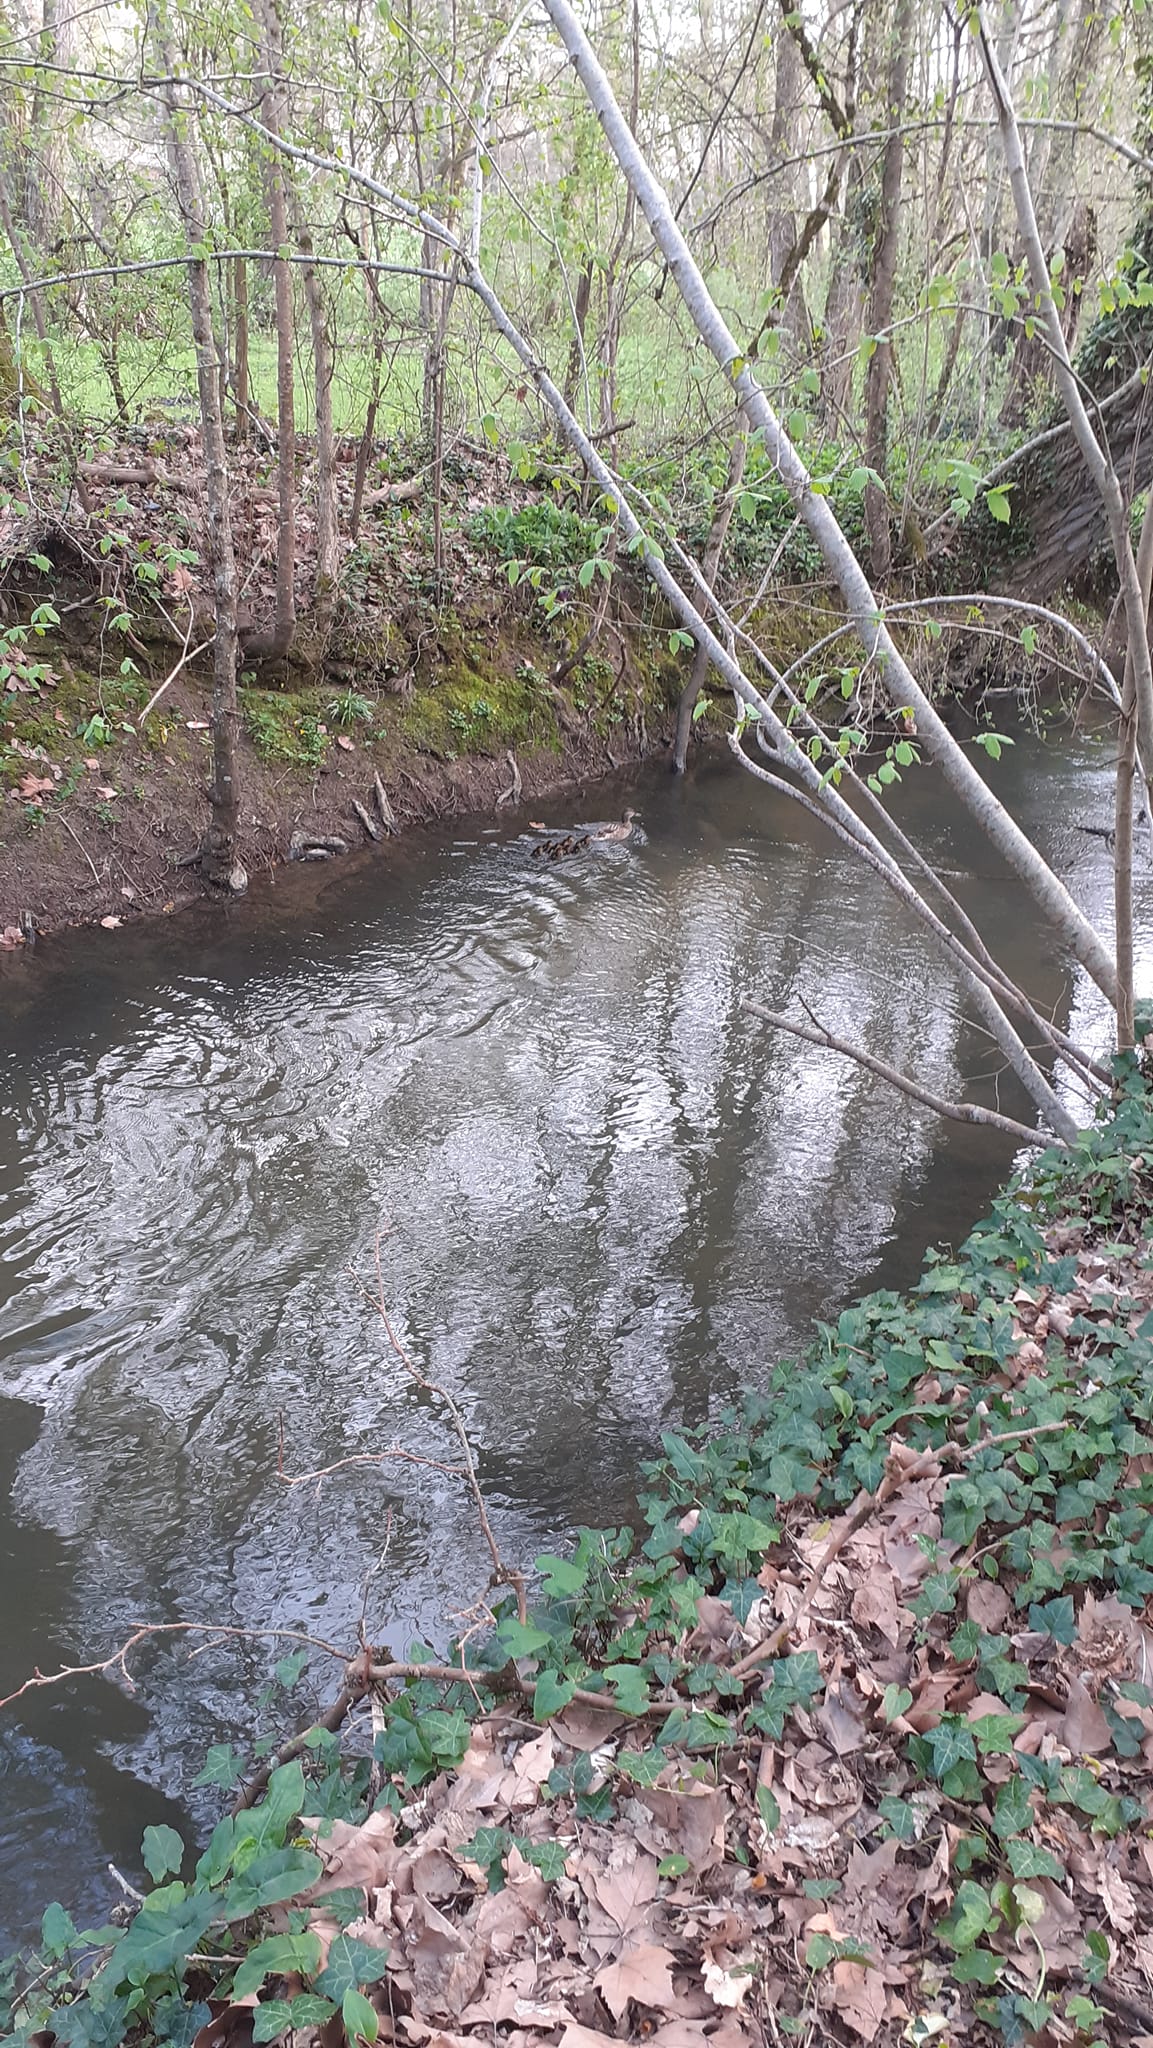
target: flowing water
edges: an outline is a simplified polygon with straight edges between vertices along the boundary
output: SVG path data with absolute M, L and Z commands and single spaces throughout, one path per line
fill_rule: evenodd
M 655 769 L 629 786 L 600 785 L 571 816 L 640 804 L 645 840 L 552 866 L 485 821 L 378 856 L 279 875 L 244 901 L 117 933 L 84 932 L 0 961 L 0 1695 L 38 1667 L 91 1661 L 143 1620 L 295 1628 L 346 1645 L 364 1605 L 374 1642 L 443 1641 L 486 1586 L 489 1559 L 460 1484 L 431 1463 L 346 1466 L 317 1488 L 282 1477 L 391 1445 L 443 1464 L 457 1456 L 434 1402 L 406 1371 L 350 1268 L 372 1283 L 378 1232 L 384 1299 L 414 1362 L 460 1402 L 505 1556 L 529 1558 L 576 1522 L 622 1519 L 662 1428 L 696 1422 L 801 1344 L 810 1321 L 865 1285 L 911 1280 L 926 1243 L 963 1236 L 1010 1163 L 1005 1140 L 939 1121 L 847 1064 L 767 1029 L 742 1008 L 748 996 L 819 1018 L 949 1094 L 966 1087 L 1022 1112 L 940 966 L 885 892 L 791 808 L 721 761 L 678 784 Z M 181 1801 L 208 1743 L 270 1725 L 256 1704 L 277 1647 L 246 1638 L 189 1658 L 187 1642 L 139 1653 L 137 1695 L 97 1677 L 34 1693 L 0 1715 L 0 1952 L 31 1929 L 49 1897 L 102 1917 L 113 1895 L 107 1861 L 132 1874 L 147 1821 L 197 1825 Z M 926 773 L 902 792 L 992 941 L 1040 1000 L 1062 1011 L 1084 1000 L 1019 894 Z M 1107 813 L 1105 764 L 1087 743 L 1057 752 L 1023 740 L 993 773 L 1010 803 L 1089 897 L 1108 895 L 1104 852 L 1074 826 Z

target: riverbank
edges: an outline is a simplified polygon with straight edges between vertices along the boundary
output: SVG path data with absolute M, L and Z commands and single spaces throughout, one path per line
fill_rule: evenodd
M 479 451 L 457 457 L 441 510 L 448 529 L 439 570 L 421 473 L 390 483 L 382 472 L 365 495 L 356 543 L 345 551 L 338 594 L 321 621 L 312 593 L 315 510 L 301 497 L 297 555 L 298 621 L 286 656 L 253 655 L 275 598 L 276 530 L 266 455 L 236 449 L 234 520 L 244 575 L 239 765 L 242 865 L 254 877 L 292 858 L 327 858 L 416 824 L 513 803 L 529 810 L 568 785 L 609 773 L 668 743 L 685 661 L 646 590 L 619 576 L 606 603 L 577 574 L 599 531 L 581 512 L 531 498 Z M 203 483 L 196 437 L 179 428 L 151 429 L 86 466 L 87 513 L 6 512 L 3 540 L 9 563 L 0 629 L 0 945 L 20 946 L 28 935 L 176 910 L 204 893 L 194 863 L 208 813 L 212 607 L 203 561 Z M 514 589 L 508 568 L 520 549 L 541 573 Z M 353 473 L 342 469 L 342 495 L 352 501 Z
M 669 1436 L 648 1480 L 643 1543 L 628 1530 L 585 1532 L 571 1557 L 537 1559 L 530 1590 L 496 1558 L 495 1631 L 466 1639 L 467 1682 L 428 1662 L 357 1653 L 334 1711 L 281 1758 L 262 1797 L 221 1823 L 195 1868 L 172 1830 L 152 1829 L 144 1854 L 156 1887 L 127 1930 L 78 1935 L 61 1908 L 50 1908 L 30 2001 L 13 2019 L 63 2041 L 275 2039 L 449 2043 L 505 2038 L 520 2048 L 589 2048 L 624 2039 L 733 2048 L 744 2041 L 1131 2043 L 1153 2032 L 1153 1876 L 1148 1785 L 1153 1371 L 1149 1234 L 1153 1113 L 1143 1076 L 1128 1063 L 1114 1117 L 1010 1186 L 956 1255 L 931 1255 L 913 1292 L 869 1295 L 818 1332 L 801 1373 L 782 1365 L 772 1388 L 698 1438 Z M 225 1784 L 243 1765 L 221 1751 L 209 1768 Z

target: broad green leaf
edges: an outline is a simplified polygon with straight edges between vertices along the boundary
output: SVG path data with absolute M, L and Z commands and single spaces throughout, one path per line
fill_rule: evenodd
M 179 1872 L 185 1854 L 185 1845 L 179 1833 L 169 1826 L 162 1824 L 146 1827 L 141 1848 L 144 1866 L 155 1883 L 159 1883 L 167 1876 Z
M 46 1952 L 53 1957 L 62 1956 L 75 1939 L 77 1931 L 71 1916 L 59 1903 L 55 1902 L 48 1906 L 43 1915 L 41 1925 L 41 1941 Z
M 229 1921 L 246 1919 L 257 1912 L 290 1899 L 316 1882 L 323 1872 L 323 1860 L 312 1852 L 291 1846 L 260 1854 L 233 1879 L 218 1907 L 222 1918 Z
M 550 1599 L 564 1599 L 574 1597 L 582 1591 L 587 1581 L 588 1563 L 581 1564 L 545 1552 L 534 1559 L 535 1568 L 541 1577 L 545 1594 Z
M 354 1987 L 349 1987 L 341 2002 L 342 2018 L 350 2048 L 359 2040 L 371 2045 L 376 2041 L 379 2031 L 379 2020 L 376 2011 L 361 1991 Z
M 116 1984 L 143 1985 L 150 1976 L 164 1975 L 178 1966 L 178 1974 L 182 1975 L 186 1957 L 193 1952 L 215 1914 L 218 1902 L 206 1892 L 198 1892 L 157 1909 L 153 1897 L 146 1900 L 108 1965 L 109 1973 Z

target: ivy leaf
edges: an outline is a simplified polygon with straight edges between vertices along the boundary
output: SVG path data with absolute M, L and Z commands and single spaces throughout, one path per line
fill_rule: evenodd
M 236 1785 L 242 1773 L 243 1765 L 232 1746 L 227 1744 L 214 1744 L 209 1748 L 205 1764 L 201 1772 L 193 1781 L 194 1787 L 215 1786 L 228 1791 Z
M 532 1712 L 535 1721 L 544 1722 L 570 1703 L 577 1688 L 575 1679 L 566 1678 L 550 1670 L 540 1672 L 534 1691 Z
M 1063 1881 L 1066 1875 L 1064 1868 L 1051 1853 L 1029 1838 L 1012 1838 L 1005 1843 L 1005 1851 L 1013 1877 L 1017 1879 L 1026 1879 L 1041 1876 Z
M 316 1979 L 316 1988 L 337 2003 L 341 2003 L 347 1991 L 378 1981 L 387 1971 L 387 1952 L 346 1933 L 341 1933 L 332 1942 L 325 1968 Z
M 238 2001 L 259 1990 L 267 1976 L 295 1973 L 310 1977 L 319 1967 L 321 1952 L 319 1936 L 309 1931 L 296 1934 L 279 1934 L 267 1937 L 252 1948 L 236 1972 L 233 1988 L 233 1999 Z M 348 1936 L 338 1936 L 336 1940 L 347 1940 Z
M 980 1937 L 996 1926 L 999 1916 L 986 1891 L 972 1880 L 964 1879 L 960 1885 L 951 1911 L 938 1925 L 937 1932 L 948 1945 L 962 1955 L 973 1949 Z

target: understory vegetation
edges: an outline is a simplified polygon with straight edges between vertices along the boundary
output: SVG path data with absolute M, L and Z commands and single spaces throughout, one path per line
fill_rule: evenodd
M 46 1910 L 40 1950 L 4 1966 L 5 2024 L 17 2042 L 222 2044 L 238 2040 L 512 2042 L 531 2048 L 585 2048 L 623 2037 L 691 2044 L 772 2041 L 1121 2044 L 1150 2029 L 1145 1946 L 1153 1882 L 1148 1758 L 1153 1729 L 1147 1602 L 1153 1590 L 1153 1115 L 1143 1051 L 1119 1061 L 1113 1111 L 1013 1182 L 957 1253 L 932 1253 L 913 1292 L 870 1294 L 818 1331 L 808 1355 L 698 1437 L 666 1436 L 633 1528 L 582 1531 L 568 1554 L 537 1558 L 527 1601 L 520 1572 L 499 1567 L 490 1632 L 463 1642 L 447 1665 L 421 1644 L 390 1665 L 367 1643 L 351 1656 L 337 1710 L 277 1752 L 200 1853 L 169 1827 L 149 1828 L 142 1851 L 153 1888 L 112 1926 L 77 1930 L 63 1903 Z M 251 1766 L 226 1745 L 211 1752 L 201 1783 L 234 1788 Z M 290 1689 L 310 1659 L 304 1648 L 276 1667 Z

